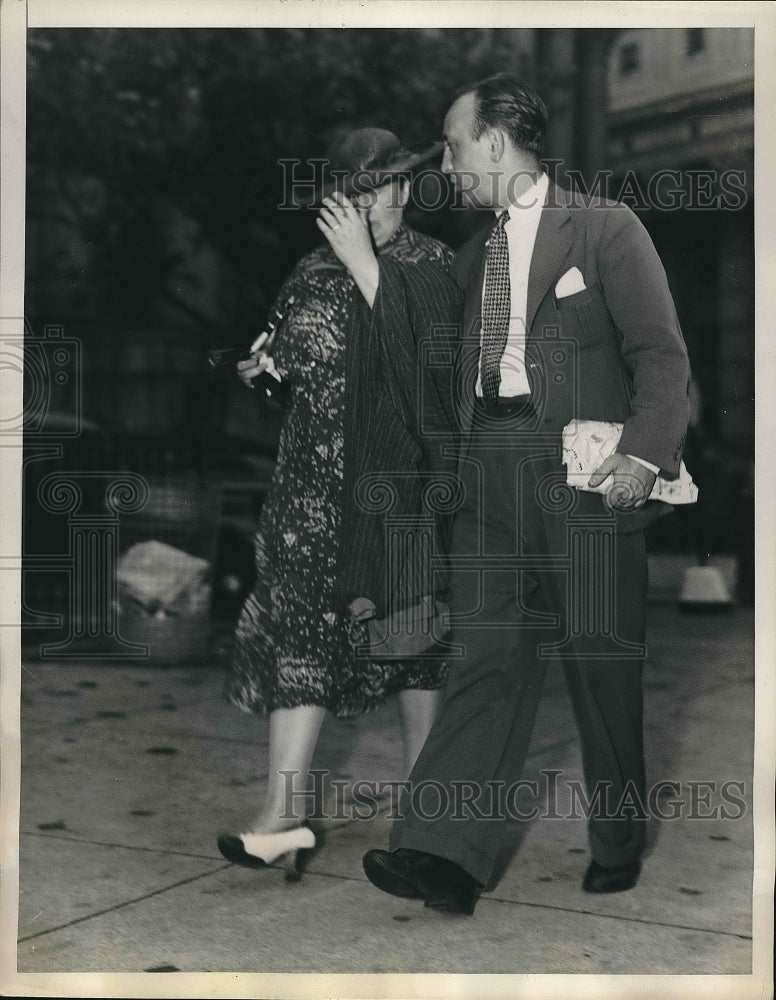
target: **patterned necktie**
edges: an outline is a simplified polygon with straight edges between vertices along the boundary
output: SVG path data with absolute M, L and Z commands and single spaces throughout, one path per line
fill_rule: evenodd
M 497 402 L 500 380 L 500 362 L 507 343 L 510 313 L 510 287 L 508 242 L 504 227 L 509 220 L 509 212 L 504 210 L 493 228 L 488 243 L 483 309 L 480 365 L 481 383 L 484 400 L 488 403 Z

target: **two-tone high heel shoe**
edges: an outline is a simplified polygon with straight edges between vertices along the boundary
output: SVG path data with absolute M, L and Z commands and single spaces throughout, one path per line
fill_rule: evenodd
M 301 877 L 300 862 L 300 852 L 310 851 L 316 847 L 316 836 L 309 826 L 300 826 L 269 834 L 244 833 L 239 835 L 221 834 L 217 840 L 219 851 L 229 862 L 246 867 L 257 868 L 271 865 L 282 857 L 286 881 L 298 881 Z

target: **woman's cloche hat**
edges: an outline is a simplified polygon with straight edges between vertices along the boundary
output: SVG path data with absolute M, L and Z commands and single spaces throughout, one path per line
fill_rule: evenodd
M 337 189 L 347 196 L 379 187 L 398 177 L 405 176 L 420 164 L 442 153 L 443 142 L 438 142 L 420 149 L 405 148 L 393 132 L 377 128 L 361 128 L 346 133 L 335 141 L 330 148 L 324 168 L 323 182 L 311 197 L 298 200 L 301 205 L 319 205 L 322 199 Z

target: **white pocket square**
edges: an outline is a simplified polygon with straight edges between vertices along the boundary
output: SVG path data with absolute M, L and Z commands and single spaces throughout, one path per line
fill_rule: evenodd
M 563 298 L 585 290 L 586 286 L 582 274 L 578 268 L 574 266 L 564 273 L 555 286 L 555 292 L 556 298 Z

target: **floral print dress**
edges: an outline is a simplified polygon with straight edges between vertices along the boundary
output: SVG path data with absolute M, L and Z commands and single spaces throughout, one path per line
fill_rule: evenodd
M 346 333 L 349 315 L 360 293 L 349 273 L 326 244 L 303 258 L 281 288 L 276 306 L 284 317 L 271 350 L 276 368 L 292 391 L 281 430 L 277 463 L 256 534 L 257 583 L 247 599 L 236 627 L 232 668 L 226 684 L 226 697 L 243 710 L 265 714 L 277 708 L 305 705 L 322 706 L 339 716 L 359 714 L 380 705 L 391 693 L 410 688 L 433 689 L 443 686 L 449 665 L 437 657 L 376 662 L 355 655 L 352 628 L 336 610 L 335 588 L 341 543 L 340 532 L 343 500 Z M 446 273 L 452 255 L 447 246 L 404 227 L 379 251 L 411 266 L 413 262 L 437 262 Z

